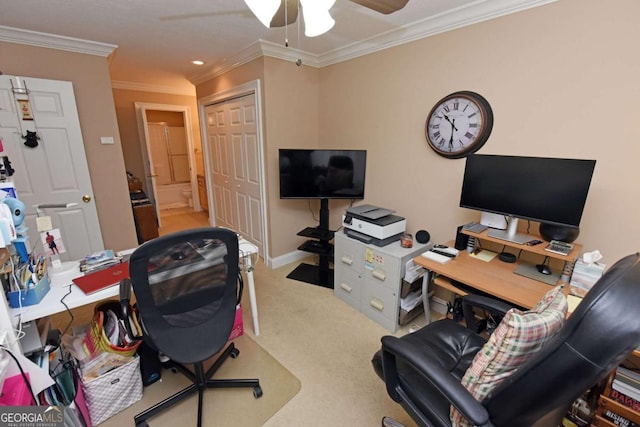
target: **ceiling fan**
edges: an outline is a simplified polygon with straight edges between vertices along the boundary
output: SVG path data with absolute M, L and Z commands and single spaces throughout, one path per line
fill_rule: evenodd
M 246 0 L 244 1 L 264 25 L 270 28 L 281 27 L 292 24 L 298 19 L 299 0 L 273 0 L 269 1 L 259 0 Z M 300 0 L 305 21 L 305 35 L 312 37 L 322 34 L 330 29 L 334 23 L 333 19 L 329 14 L 329 10 L 336 0 Z M 410 0 L 349 0 L 355 3 L 383 14 L 390 14 L 403 8 Z

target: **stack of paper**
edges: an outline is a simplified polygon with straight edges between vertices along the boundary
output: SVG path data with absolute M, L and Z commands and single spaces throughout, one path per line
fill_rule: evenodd
M 87 272 L 96 271 L 110 266 L 121 262 L 121 258 L 115 255 L 113 251 L 109 249 L 97 252 L 85 257 L 84 259 L 80 261 L 80 272 Z
M 414 292 L 410 293 L 404 298 L 401 299 L 401 309 L 406 311 L 410 311 L 416 307 L 416 306 L 422 302 L 422 292 L 419 290 Z

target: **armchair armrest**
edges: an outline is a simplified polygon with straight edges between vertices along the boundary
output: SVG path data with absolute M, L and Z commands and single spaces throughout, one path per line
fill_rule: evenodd
M 129 278 L 125 278 L 120 281 L 119 288 L 120 301 L 122 317 L 123 319 L 127 319 L 122 323 L 124 323 L 127 335 L 131 340 L 135 341 L 144 339 L 142 335 L 136 335 L 133 331 L 131 327 L 131 323 L 129 319 L 132 319 L 133 314 L 131 310 L 131 283 Z
M 473 310 L 474 307 L 481 308 L 503 317 L 510 309 L 515 307 L 515 306 L 504 301 L 485 296 L 473 294 L 469 294 L 462 297 L 462 305 L 465 322 L 468 329 L 475 330 L 475 318 Z
M 411 402 L 401 388 L 396 363 L 396 358 L 400 358 L 412 365 L 424 380 L 430 383 L 465 417 L 476 426 L 483 427 L 492 427 L 487 410 L 478 402 L 460 382 L 446 370 L 442 368 L 439 362 L 423 352 L 411 343 L 392 336 L 384 336 L 382 340 L 384 377 L 388 393 L 397 402 L 401 401 L 411 406 Z M 423 420 L 424 425 L 429 425 L 429 421 Z M 414 415 L 419 415 L 419 411 L 415 410 Z

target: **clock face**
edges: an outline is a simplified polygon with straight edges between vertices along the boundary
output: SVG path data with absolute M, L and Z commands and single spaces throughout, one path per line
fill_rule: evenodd
M 487 140 L 491 132 L 493 124 L 493 115 L 489 103 L 479 94 L 467 91 L 461 91 L 450 94 L 439 101 L 433 108 L 427 118 L 425 126 L 425 133 L 427 141 L 433 150 L 440 155 L 449 158 L 461 158 L 478 150 Z

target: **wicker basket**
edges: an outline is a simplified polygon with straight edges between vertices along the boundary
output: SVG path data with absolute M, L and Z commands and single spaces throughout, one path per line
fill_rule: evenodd
M 140 340 L 132 342 L 127 345 L 115 345 L 111 343 L 105 331 L 104 327 L 108 311 L 111 310 L 115 313 L 119 320 L 122 320 L 120 309 L 120 303 L 117 301 L 107 301 L 96 306 L 94 315 L 85 339 L 85 345 L 89 353 L 92 357 L 101 352 L 110 352 L 119 354 L 125 356 L 133 356 L 142 341 Z M 133 315 L 132 322 L 135 327 L 135 331 L 137 335 L 141 335 L 141 329 L 137 317 L 137 312 L 130 310 Z

